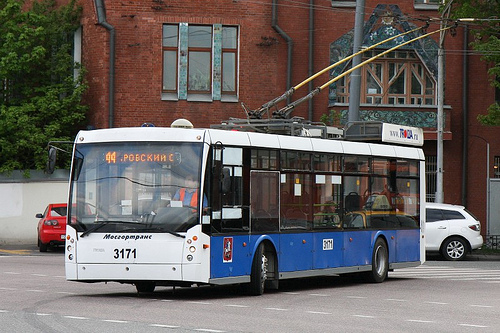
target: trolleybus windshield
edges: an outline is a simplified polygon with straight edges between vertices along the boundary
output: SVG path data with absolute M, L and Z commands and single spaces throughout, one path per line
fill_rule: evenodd
M 70 194 L 71 206 L 68 222 L 79 231 L 84 231 L 83 236 L 93 232 L 169 232 L 175 234 L 185 231 L 192 226 L 198 223 L 200 171 L 202 151 L 202 145 L 198 143 L 163 143 L 136 142 L 128 143 L 78 144 L 75 148 Z

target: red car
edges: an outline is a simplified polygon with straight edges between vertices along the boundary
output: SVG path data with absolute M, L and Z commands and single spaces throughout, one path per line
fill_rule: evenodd
M 59 203 L 57 204 L 49 204 L 43 214 L 36 214 L 36 218 L 40 219 L 38 223 L 37 232 L 38 230 L 38 245 L 40 252 L 46 252 L 49 247 L 64 245 L 65 241 L 66 227 L 67 203 Z

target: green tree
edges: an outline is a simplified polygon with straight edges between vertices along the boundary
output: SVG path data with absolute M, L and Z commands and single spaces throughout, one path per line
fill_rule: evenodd
M 46 147 L 49 141 L 62 141 L 73 140 L 77 131 L 85 124 L 86 107 L 82 103 L 82 96 L 87 88 L 83 79 L 83 71 L 80 67 L 80 77 L 74 78 L 74 70 L 81 65 L 74 63 L 72 54 L 73 48 L 73 35 L 78 27 L 81 10 L 73 0 L 63 6 L 57 6 L 55 0 L 46 0 L 34 1 L 30 6 L 30 1 L 22 0 L 0 0 L 0 172 L 16 170 L 44 169 L 47 161 Z M 69 158 L 59 160 L 57 167 L 68 167 Z
M 475 39 L 471 44 L 473 48 L 482 54 L 482 60 L 491 63 L 491 67 L 488 72 L 491 77 L 491 82 L 494 87 L 500 90 L 500 53 L 497 51 L 500 50 L 500 21 L 498 15 L 500 12 L 500 0 L 454 0 L 452 8 L 452 18 L 474 18 L 473 24 L 471 24 L 471 28 L 475 33 Z M 487 115 L 479 115 L 478 119 L 483 125 L 500 126 L 500 108 L 498 101 L 489 106 Z

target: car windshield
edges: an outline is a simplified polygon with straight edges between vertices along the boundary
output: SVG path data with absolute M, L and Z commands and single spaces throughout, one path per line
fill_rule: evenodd
M 176 232 L 185 231 L 198 222 L 199 201 L 197 195 L 199 188 L 202 145 L 190 143 L 124 143 L 78 144 L 75 148 L 70 191 L 71 208 L 69 221 L 78 230 L 87 233 L 99 231 L 104 232 Z

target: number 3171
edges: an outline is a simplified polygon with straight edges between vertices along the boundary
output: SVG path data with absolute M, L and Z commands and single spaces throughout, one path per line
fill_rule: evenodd
M 114 249 L 114 259 L 129 259 L 131 258 L 136 259 L 136 249 L 125 249 L 121 248 L 123 249 Z

